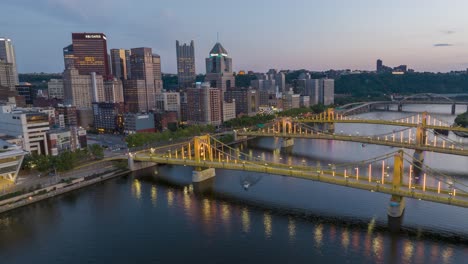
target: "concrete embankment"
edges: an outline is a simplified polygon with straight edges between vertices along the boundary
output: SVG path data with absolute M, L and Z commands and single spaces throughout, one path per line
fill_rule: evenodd
M 20 195 L 1 201 L 0 202 L 0 214 L 5 212 L 37 202 L 82 188 L 110 179 L 124 175 L 130 173 L 130 171 L 123 171 L 119 170 L 119 171 L 108 172 L 103 174 L 102 176 L 98 176 L 93 178 L 87 177 L 82 177 L 74 179 L 70 182 L 66 183 L 61 183 L 49 186 L 45 188 L 39 189 L 32 192 Z

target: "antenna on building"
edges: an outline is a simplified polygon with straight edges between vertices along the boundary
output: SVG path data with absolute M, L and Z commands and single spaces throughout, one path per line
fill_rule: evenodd
M 217 32 L 217 43 L 219 43 L 219 32 Z

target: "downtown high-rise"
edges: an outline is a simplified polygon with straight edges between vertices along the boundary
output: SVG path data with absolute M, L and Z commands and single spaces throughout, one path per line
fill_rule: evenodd
M 105 80 L 111 77 L 107 49 L 107 39 L 105 34 L 101 33 L 72 33 L 72 44 L 64 48 L 63 52 L 64 56 L 65 69 L 73 65 L 78 71 L 80 75 L 88 75 L 93 72 L 104 77 Z
M 111 62 L 111 66 L 113 77 L 118 78 L 116 79 L 126 80 L 128 77 L 128 72 L 129 70 L 128 63 L 126 63 L 130 61 L 129 55 L 130 57 L 130 52 L 129 50 L 121 49 L 112 49 L 110 50 Z
M 11 69 L 14 80 L 14 84 L 19 84 L 18 74 L 16 61 L 16 57 L 14 47 L 12 42 L 11 39 L 0 37 L 0 60 L 4 62 L 4 63 L 8 63 L 11 64 Z
M 178 39 L 176 43 L 177 67 L 178 81 L 179 88 L 185 88 L 192 87 L 195 82 L 196 78 L 195 62 L 195 58 L 194 41 L 192 40 L 189 45 L 186 44 L 180 45 Z
M 227 52 L 222 45 L 218 41 L 212 49 L 209 54 L 209 58 L 206 58 L 206 74 L 205 81 L 210 83 L 210 86 L 218 88 L 225 92 L 227 88 L 235 87 L 235 80 L 232 69 L 232 59 L 228 57 L 228 53 Z

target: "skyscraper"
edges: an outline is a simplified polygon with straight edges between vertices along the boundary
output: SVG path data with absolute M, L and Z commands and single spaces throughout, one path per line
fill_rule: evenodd
M 92 72 L 102 76 L 107 80 L 110 76 L 110 72 L 107 48 L 107 39 L 105 34 L 101 33 L 72 33 L 72 52 L 68 47 L 68 56 L 74 55 L 74 65 L 81 75 L 88 75 Z M 65 48 L 64 50 L 64 57 L 65 55 Z
M 5 38 L 1 38 L 0 36 L 0 60 L 2 60 L 6 62 L 7 63 L 11 63 L 12 65 L 13 74 L 15 83 L 13 84 L 19 84 L 18 74 L 17 69 L 16 58 L 14 48 L 11 39 Z
M 147 111 L 151 110 L 155 108 L 155 98 L 156 94 L 155 87 L 154 66 L 152 50 L 151 48 L 143 47 L 141 48 L 135 48 L 131 49 L 131 58 L 130 62 L 131 68 L 131 79 L 136 81 L 137 80 L 141 80 L 145 82 L 143 92 L 141 89 L 143 88 L 141 82 L 125 82 L 132 87 L 124 87 L 124 90 L 127 89 L 127 97 L 131 91 L 135 91 L 136 87 L 138 95 L 134 98 L 138 98 L 139 111 L 145 110 Z M 140 100 L 144 100 L 144 102 L 140 102 Z
M 71 44 L 63 48 L 64 65 L 64 69 L 66 69 L 70 67 L 75 65 L 75 59 L 73 51 L 73 44 Z
M 7 87 L 9 91 L 15 91 L 15 81 L 14 68 L 12 63 L 9 63 L 4 60 L 0 59 L 0 86 Z
M 206 74 L 205 81 L 210 83 L 210 86 L 222 89 L 223 92 L 225 92 L 227 88 L 234 87 L 235 85 L 235 79 L 232 70 L 232 59 L 228 57 L 228 53 L 222 46 L 218 41 L 215 45 L 210 52 L 209 57 L 210 58 L 206 58 Z
M 177 68 L 178 80 L 178 84 L 180 88 L 187 88 L 192 86 L 196 79 L 195 60 L 194 43 L 193 39 L 188 46 L 187 44 L 180 45 L 178 39 L 176 42 Z
M 155 94 L 159 94 L 162 92 L 163 88 L 162 76 L 161 69 L 161 60 L 159 55 L 158 54 L 154 54 L 152 55 L 153 59 L 153 72 L 154 80 Z
M 131 53 L 130 52 L 124 49 L 111 49 L 110 51 L 111 59 L 112 73 L 114 77 L 122 80 L 126 80 L 128 76 L 127 71 L 127 60 L 130 60 L 126 56 Z

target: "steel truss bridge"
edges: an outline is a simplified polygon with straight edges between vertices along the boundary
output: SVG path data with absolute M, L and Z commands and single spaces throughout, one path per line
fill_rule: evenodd
M 194 167 L 194 171 L 201 171 L 207 169 L 221 169 L 254 172 L 306 179 L 320 182 L 387 194 L 391 195 L 390 205 L 388 211 L 389 215 L 399 217 L 404 209 L 404 197 L 463 207 L 468 208 L 468 186 L 455 178 L 437 171 L 417 161 L 410 155 L 401 150 L 396 151 L 374 158 L 357 162 L 337 164 L 330 164 L 326 166 L 307 166 L 303 164 L 291 164 L 275 163 L 268 160 L 264 160 L 242 152 L 237 148 L 231 147 L 208 135 L 193 138 L 186 142 L 132 153 L 128 154 L 129 165 L 135 161 L 152 162 L 158 164 L 168 164 Z
M 365 144 L 372 144 L 411 149 L 422 151 L 430 151 L 439 153 L 468 156 L 468 146 L 452 140 L 440 133 L 444 131 L 456 131 L 468 133 L 468 128 L 459 127 L 455 127 L 426 113 L 418 114 L 393 120 L 370 120 L 344 116 L 329 109 L 327 112 L 307 117 L 299 118 L 286 118 L 278 119 L 266 125 L 262 128 L 242 129 L 234 132 L 237 137 L 279 137 L 289 140 L 295 138 L 334 140 L 357 142 Z M 392 131 L 393 132 L 378 135 L 368 136 L 335 133 L 333 128 L 335 123 L 346 123 L 371 124 L 399 126 L 404 128 Z M 322 123 L 328 125 L 328 132 L 311 126 L 310 124 Z

